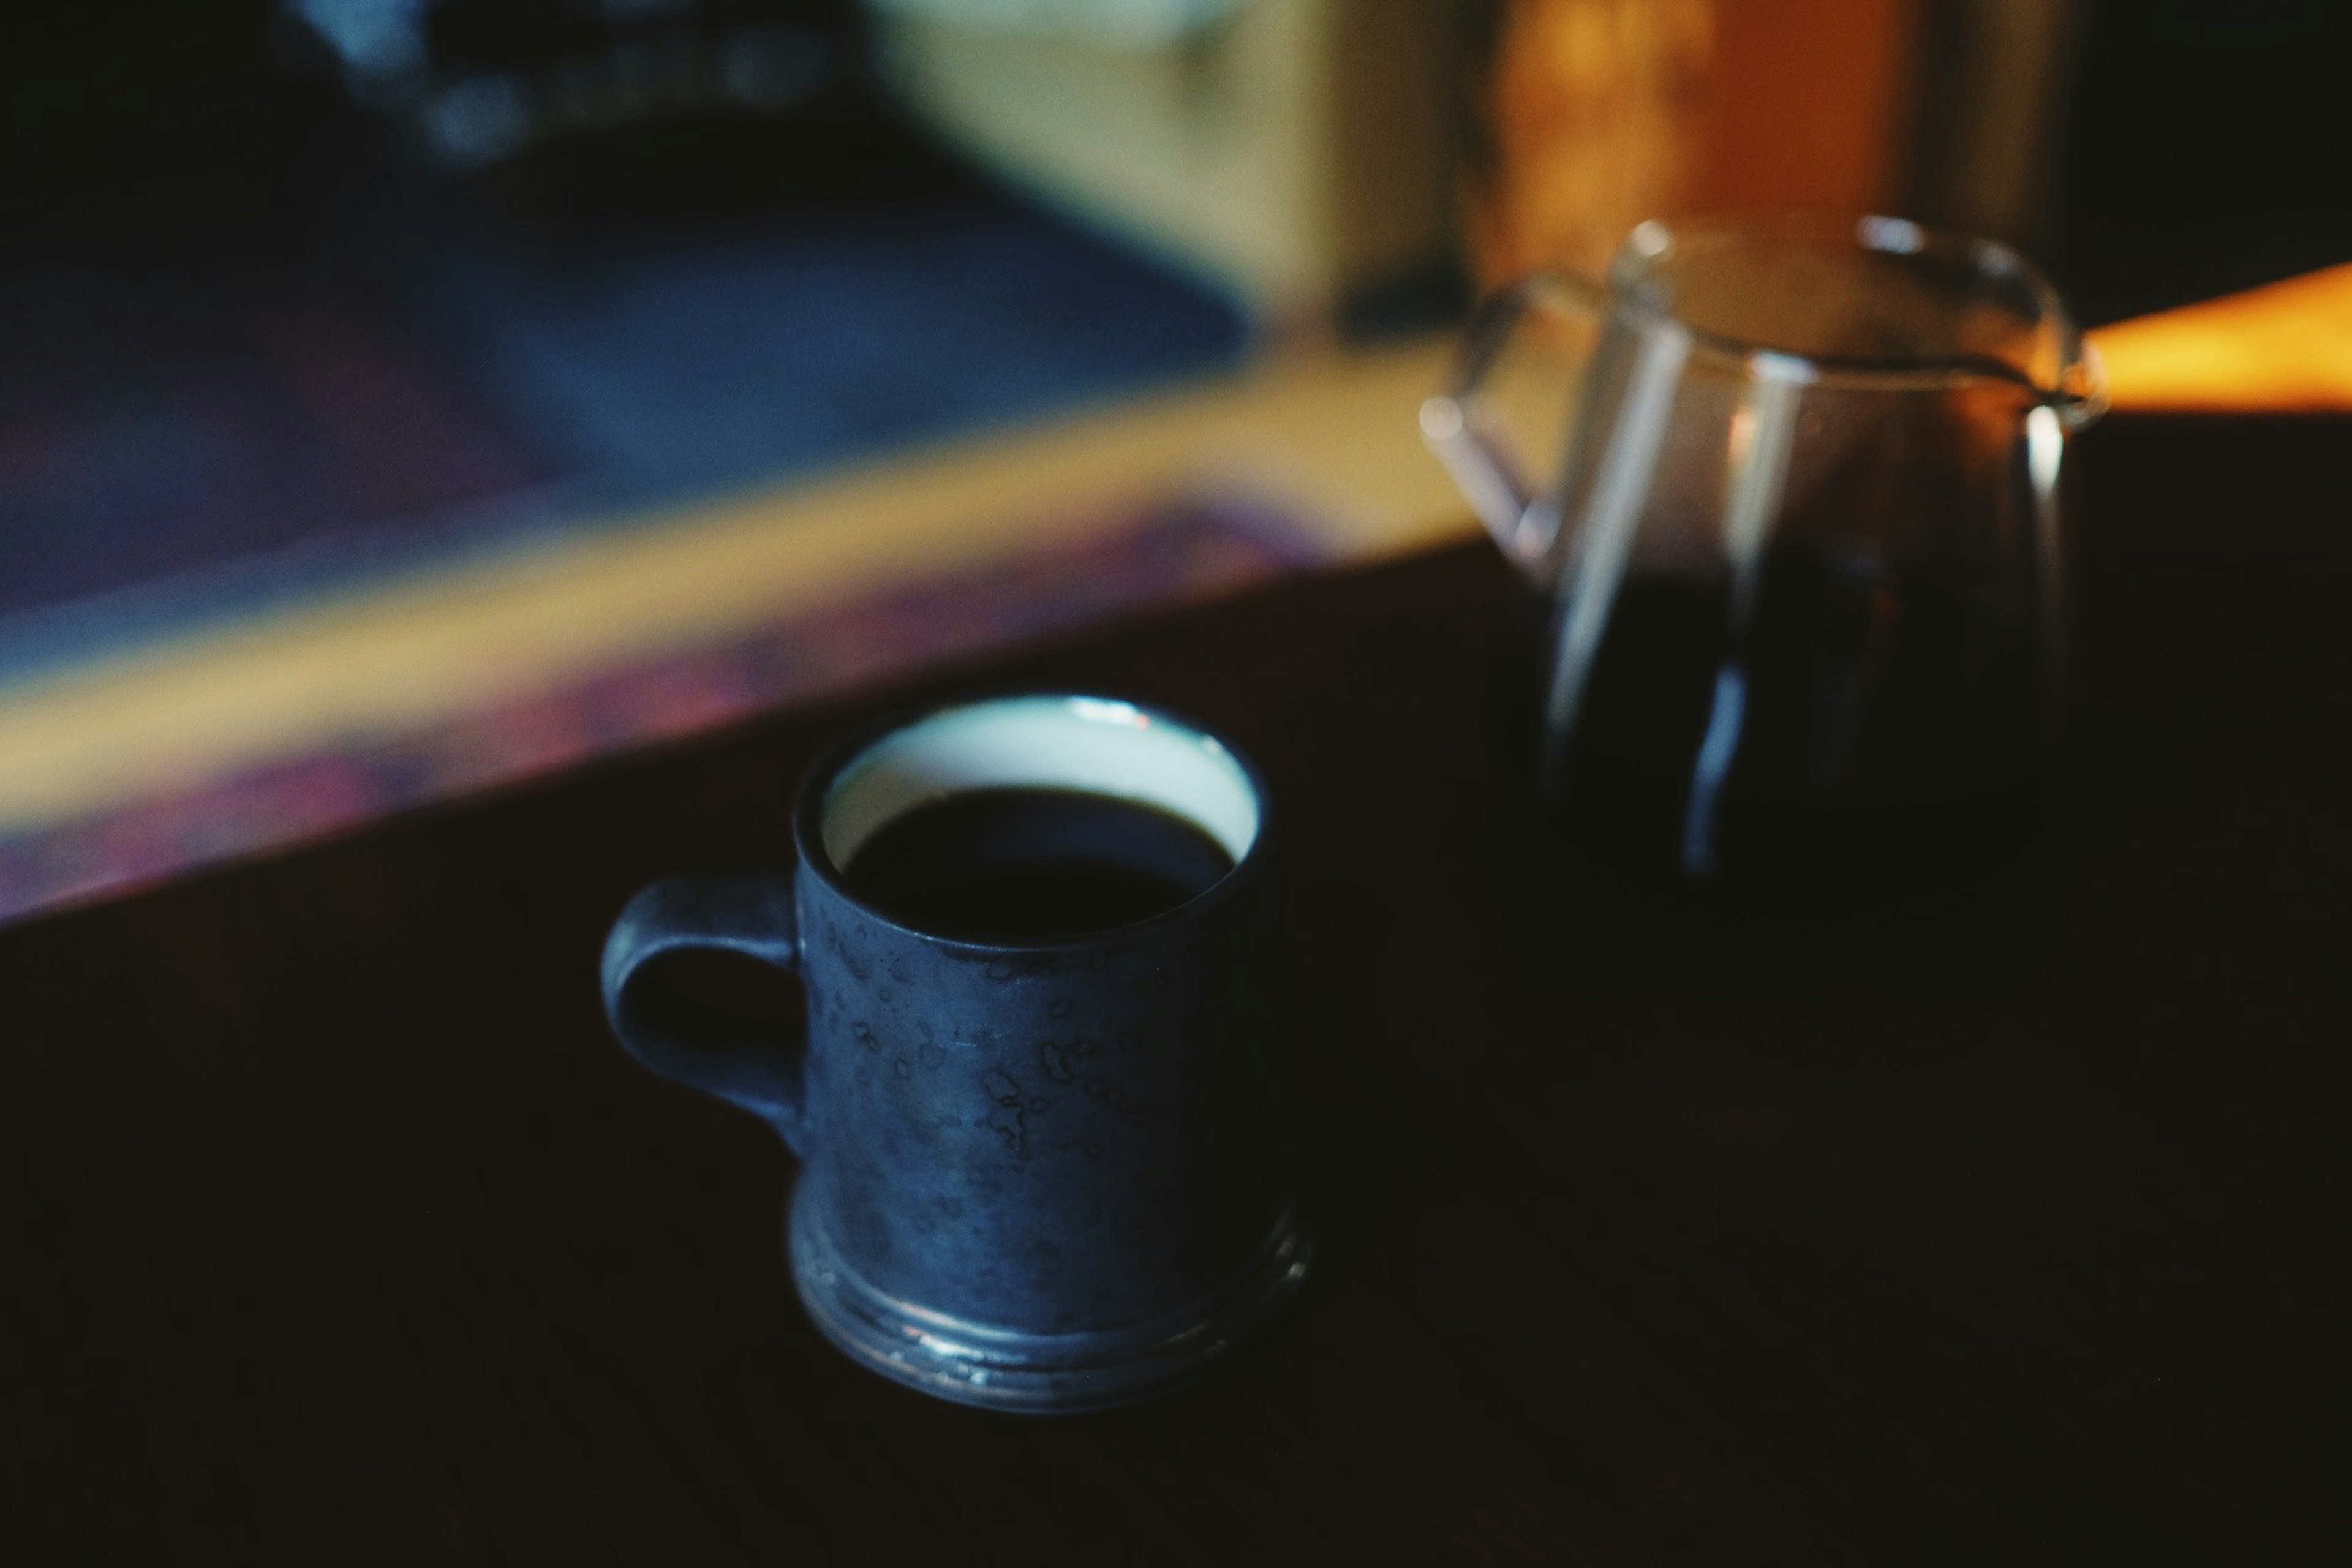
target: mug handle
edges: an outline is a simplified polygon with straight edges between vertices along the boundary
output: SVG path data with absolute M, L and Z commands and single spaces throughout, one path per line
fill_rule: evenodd
M 606 941 L 601 968 L 606 1018 L 624 1047 L 639 1063 L 669 1079 L 730 1102 L 767 1121 L 799 1155 L 804 1077 L 805 1027 L 793 1038 L 762 1037 L 738 1022 L 697 1004 L 646 970 L 651 960 L 680 951 L 719 951 L 738 953 L 796 976 L 801 971 L 797 922 L 790 879 L 778 872 L 737 872 L 669 879 L 643 889 L 625 908 Z

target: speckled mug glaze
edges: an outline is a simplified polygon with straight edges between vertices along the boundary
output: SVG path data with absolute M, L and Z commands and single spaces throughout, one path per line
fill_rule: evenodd
M 1262 778 L 1240 754 L 1195 725 L 1126 701 L 1061 696 L 1012 698 L 942 710 L 837 752 L 811 774 L 793 816 L 798 870 L 677 879 L 645 889 L 625 910 L 605 947 L 606 1012 L 625 1047 L 649 1068 L 761 1115 L 803 1162 L 788 1219 L 793 1275 L 811 1318 L 834 1344 L 889 1378 L 964 1404 L 1027 1411 L 1073 1411 L 1129 1403 L 1196 1373 L 1277 1310 L 1304 1282 L 1312 1253 L 1282 1110 L 1280 988 L 1273 920 L 1272 813 Z M 897 813 L 957 789 L 1037 784 L 1128 795 L 1189 815 L 1234 852 L 1234 869 L 1189 901 L 1143 922 L 1072 939 L 1021 946 L 962 941 L 897 924 L 854 897 L 835 864 Z M 665 986 L 650 959 L 691 947 L 732 951 L 800 974 L 808 997 L 805 1041 L 749 1038 Z M 924 737 L 958 732 L 981 741 L 925 754 Z

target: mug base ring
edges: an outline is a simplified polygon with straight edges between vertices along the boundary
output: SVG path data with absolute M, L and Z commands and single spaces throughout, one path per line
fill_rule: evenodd
M 1198 1376 L 1270 1321 L 1304 1287 L 1316 1247 L 1298 1196 L 1286 1200 L 1261 1247 L 1221 1286 L 1174 1313 L 1114 1329 L 1060 1333 L 1030 1332 L 971 1322 L 891 1298 L 855 1273 L 835 1247 L 803 1184 L 795 1193 L 788 1223 L 790 1263 L 796 1289 L 813 1322 L 833 1345 L 871 1371 L 935 1397 L 983 1408 L 1039 1414 L 1076 1414 L 1139 1403 Z

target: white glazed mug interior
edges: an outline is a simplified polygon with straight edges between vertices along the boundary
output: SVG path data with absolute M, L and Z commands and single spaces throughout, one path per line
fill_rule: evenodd
M 830 864 L 843 870 L 878 830 L 918 807 L 965 792 L 1002 788 L 1057 788 L 1130 800 L 1160 808 L 1192 823 L 1215 840 L 1239 866 L 1258 840 L 1264 814 L 1259 791 L 1248 770 L 1214 737 L 1162 713 L 1114 699 L 1056 695 L 995 699 L 943 709 L 883 735 L 839 768 L 825 789 L 818 816 L 818 836 Z

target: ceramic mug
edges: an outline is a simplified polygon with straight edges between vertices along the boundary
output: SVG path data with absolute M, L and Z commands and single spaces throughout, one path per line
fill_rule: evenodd
M 880 1373 L 941 1397 L 997 1408 L 1061 1412 L 1129 1403 L 1196 1373 L 1298 1290 L 1312 1255 L 1282 1111 L 1280 1001 L 1273 913 L 1272 805 L 1262 777 L 1238 752 L 1202 729 L 1149 707 L 1085 696 L 1021 696 L 945 708 L 834 753 L 803 784 L 793 818 L 798 868 L 675 879 L 648 887 L 628 904 L 609 936 L 602 972 L 607 1016 L 625 1048 L 648 1068 L 760 1115 L 803 1162 L 788 1218 L 793 1277 L 812 1320 L 835 1345 Z M 855 894 L 843 870 L 873 835 L 909 810 L 965 790 L 1050 787 L 1139 801 L 1191 822 L 1231 854 L 1232 869 L 1189 900 L 1138 924 L 1029 944 L 975 941 L 901 924 Z M 805 1030 L 770 1038 L 695 1007 L 653 961 L 688 949 L 722 949 L 799 975 L 806 994 Z

